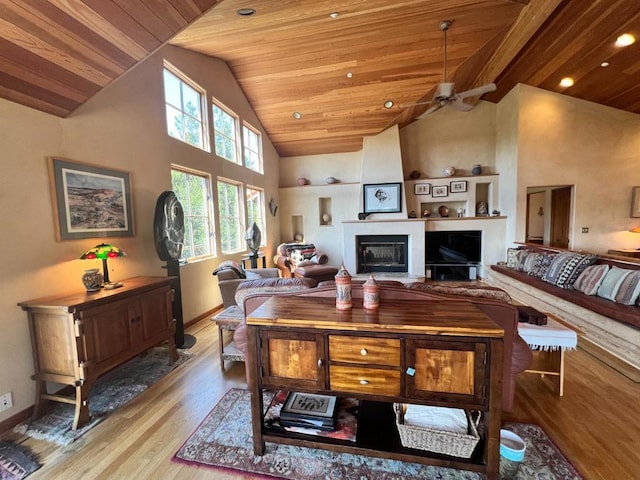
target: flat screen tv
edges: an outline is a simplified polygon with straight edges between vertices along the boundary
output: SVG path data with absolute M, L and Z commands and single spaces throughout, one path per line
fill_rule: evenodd
M 425 233 L 426 251 L 426 263 L 436 264 L 451 263 L 460 263 L 464 264 L 475 263 L 481 263 L 482 243 L 482 231 L 434 231 Z

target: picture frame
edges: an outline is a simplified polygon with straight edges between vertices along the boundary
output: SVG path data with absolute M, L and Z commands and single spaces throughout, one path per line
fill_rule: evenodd
M 363 184 L 363 205 L 365 214 L 376 213 L 394 213 L 401 212 L 401 202 L 402 194 L 401 183 L 383 183 L 379 184 Z
M 631 207 L 630 216 L 633 218 L 640 218 L 640 186 L 632 187 L 632 194 Z
M 89 238 L 134 236 L 134 230 L 130 175 L 126 172 L 77 162 L 57 157 L 47 157 L 56 235 L 57 241 Z
M 439 186 L 433 186 L 432 189 L 432 197 L 447 197 L 449 193 L 449 187 L 446 185 L 443 185 Z
M 422 183 L 418 184 L 414 184 L 414 194 L 417 195 L 429 195 L 430 193 L 430 189 L 431 185 L 428 183 Z
M 450 192 L 453 193 L 459 193 L 466 192 L 467 190 L 467 181 L 465 180 L 459 180 L 455 181 L 451 181 L 450 184 Z

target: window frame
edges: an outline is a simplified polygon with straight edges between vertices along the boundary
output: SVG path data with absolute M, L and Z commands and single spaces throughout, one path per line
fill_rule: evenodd
M 213 195 L 211 174 L 175 164 L 171 164 L 171 170 L 172 188 L 175 192 L 173 181 L 173 171 L 188 175 L 198 176 L 204 179 L 206 190 L 206 208 L 208 227 L 208 233 L 207 233 L 209 248 L 209 253 L 204 255 L 200 255 L 189 257 L 183 257 L 181 253 L 181 260 L 186 260 L 188 263 L 217 257 L 216 240 L 215 215 L 213 205 Z M 192 227 L 188 223 L 193 215 L 189 215 L 187 211 L 191 211 L 191 205 L 187 206 L 183 205 L 184 216 L 185 220 L 185 230 Z M 194 236 L 191 233 L 190 237 L 192 241 L 191 249 L 195 252 L 193 241 Z M 181 205 L 185 202 L 181 201 Z
M 255 220 L 250 218 L 250 201 L 249 197 L 251 192 L 257 193 L 259 198 L 260 222 L 256 222 L 261 232 L 261 241 L 260 246 L 262 247 L 266 246 L 267 231 L 266 226 L 266 216 L 265 193 L 263 188 L 262 188 L 247 184 L 245 187 L 245 205 L 247 221 L 247 229 L 250 228 Z
M 247 168 L 260 174 L 264 174 L 263 155 L 263 144 L 262 133 L 257 129 L 244 120 L 243 123 L 243 132 L 242 130 L 243 136 L 242 135 L 243 145 L 243 153 L 242 157 L 243 165 Z M 254 169 L 247 165 L 246 160 L 246 151 L 252 152 L 256 154 L 258 159 L 258 169 Z M 258 151 L 256 152 L 249 147 L 249 143 L 245 135 L 245 130 L 256 136 L 258 140 Z
M 204 151 L 210 153 L 210 145 L 207 104 L 207 91 L 166 60 L 164 60 L 162 73 L 165 110 L 165 122 L 167 130 L 167 135 L 172 138 Z M 168 124 L 169 117 L 166 111 L 169 107 L 179 111 L 183 116 L 187 116 L 200 124 L 200 133 L 202 141 L 202 145 L 195 145 L 182 138 L 171 135 Z M 184 99 L 183 92 L 183 84 L 197 92 L 199 96 L 200 121 L 195 117 L 184 110 L 184 105 L 182 105 Z M 166 86 L 164 78 L 165 71 L 174 76 L 180 83 L 180 93 L 181 103 L 180 108 L 168 102 Z
M 212 102 L 211 109 L 213 135 L 213 151 L 215 155 L 232 163 L 242 165 L 242 160 L 240 148 L 240 143 L 241 139 L 240 134 L 240 118 L 234 111 L 218 100 L 214 97 L 210 97 Z M 215 108 L 219 109 L 225 114 L 232 118 L 234 123 L 233 130 L 236 139 L 232 139 L 215 128 L 216 121 Z M 222 155 L 217 150 L 216 145 L 216 137 L 218 132 L 227 139 L 233 141 L 233 150 L 235 159 L 230 159 Z
M 217 191 L 217 208 L 219 224 L 219 229 L 220 249 L 222 254 L 232 254 L 245 251 L 247 246 L 244 243 L 244 233 L 247 227 L 244 225 L 245 213 L 245 202 L 243 183 L 226 177 L 217 177 L 216 187 Z M 237 188 L 237 216 L 231 217 L 225 214 L 224 216 L 221 210 L 222 203 L 220 197 L 221 190 L 220 183 L 231 185 Z M 231 218 L 236 219 L 237 223 L 237 234 L 238 248 L 235 249 L 225 250 L 224 245 L 225 240 L 223 237 L 223 222 Z

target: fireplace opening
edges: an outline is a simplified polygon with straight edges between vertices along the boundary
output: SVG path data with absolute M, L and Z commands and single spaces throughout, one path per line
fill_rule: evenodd
M 408 272 L 408 235 L 364 235 L 356 237 L 357 259 L 357 273 L 394 272 Z

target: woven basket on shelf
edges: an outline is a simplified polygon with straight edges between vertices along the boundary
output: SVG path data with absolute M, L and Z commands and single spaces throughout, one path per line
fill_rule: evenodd
M 470 413 L 465 410 L 468 426 L 468 433 L 464 434 L 446 431 L 433 428 L 414 426 L 404 424 L 404 411 L 403 404 L 394 404 L 396 415 L 396 424 L 399 432 L 402 445 L 405 447 L 417 449 L 463 458 L 470 458 L 480 438 L 477 427 L 481 416 L 480 413 L 475 421 L 471 418 Z

